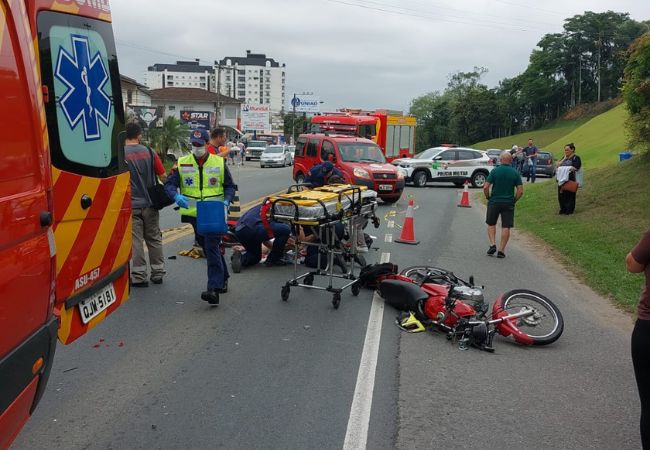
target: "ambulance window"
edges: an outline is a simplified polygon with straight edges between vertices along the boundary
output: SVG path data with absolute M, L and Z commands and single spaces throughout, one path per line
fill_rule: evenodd
M 412 127 L 402 125 L 404 126 L 399 127 L 401 130 L 399 146 L 399 149 L 408 149 L 410 144 L 411 138 L 411 133 Z
M 15 50 L 20 48 L 12 22 L 7 20 L 4 3 L 0 3 L 0 30 L 4 29 L 4 33 L 0 38 L 0 112 L 0 139 L 2 143 L 0 151 L 0 203 L 7 197 L 32 191 L 40 181 L 38 166 L 38 155 L 34 132 L 40 134 L 40 125 L 34 123 L 31 105 L 31 96 L 25 82 L 31 72 L 25 73 L 20 54 L 16 54 Z
M 124 115 L 116 53 L 111 27 L 109 23 L 77 16 L 52 12 L 41 12 L 38 17 L 39 44 L 42 78 L 49 91 L 49 101 L 46 105 L 46 114 L 53 164 L 60 169 L 83 175 L 97 177 L 110 177 L 126 170 L 122 149 L 123 141 Z
M 395 150 L 396 128 L 395 126 L 389 125 L 387 128 L 386 147 L 385 152 L 386 156 L 391 157 L 396 154 Z M 399 139 L 398 137 L 397 135 L 397 139 Z

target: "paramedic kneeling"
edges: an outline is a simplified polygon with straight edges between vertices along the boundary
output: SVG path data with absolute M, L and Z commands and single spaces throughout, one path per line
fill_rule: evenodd
M 227 207 L 234 198 L 236 188 L 231 175 L 222 157 L 208 153 L 206 147 L 209 137 L 205 130 L 198 130 L 191 136 L 192 154 L 181 157 L 173 168 L 165 183 L 165 191 L 170 198 L 174 199 L 180 208 L 181 222 L 191 224 L 207 258 L 208 272 L 207 291 L 202 292 L 201 298 L 216 307 L 219 303 L 219 294 L 227 292 L 227 280 L 229 276 L 224 259 L 220 252 L 221 235 L 214 233 L 200 235 L 196 233 L 197 217 L 196 202 L 206 200 L 223 200 Z
M 273 221 L 268 218 L 268 212 L 271 203 L 266 202 L 253 207 L 241 216 L 236 225 L 235 232 L 238 240 L 246 250 L 245 254 L 234 250 L 231 258 L 231 265 L 234 273 L 239 273 L 241 268 L 257 264 L 262 259 L 262 245 L 273 238 L 271 251 L 268 255 L 265 264 L 267 266 L 281 266 L 291 264 L 289 260 L 283 258 L 285 248 L 290 236 L 291 230 L 289 225 Z
M 311 184 L 311 187 L 321 187 L 328 184 L 328 179 L 333 176 L 343 177 L 341 173 L 338 169 L 334 167 L 333 163 L 329 161 L 326 161 L 321 164 L 315 166 L 310 169 L 305 179 L 305 183 Z

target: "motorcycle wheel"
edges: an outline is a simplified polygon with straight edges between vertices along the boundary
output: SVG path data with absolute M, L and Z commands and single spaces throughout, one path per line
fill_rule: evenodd
M 535 310 L 535 314 L 531 316 L 519 318 L 515 324 L 513 321 L 512 325 L 517 327 L 519 331 L 529 336 L 532 340 L 532 345 L 542 346 L 550 344 L 554 342 L 562 335 L 564 326 L 563 318 L 561 312 L 553 302 L 544 296 L 536 292 L 528 290 L 519 289 L 510 291 L 504 294 L 502 303 L 504 311 L 510 314 L 520 312 L 522 308 L 527 307 Z

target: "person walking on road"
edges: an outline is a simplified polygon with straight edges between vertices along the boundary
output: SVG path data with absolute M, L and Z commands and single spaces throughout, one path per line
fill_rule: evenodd
M 490 245 L 487 254 L 491 256 L 496 253 L 498 258 L 505 258 L 505 249 L 510 236 L 510 230 L 514 225 L 514 219 L 515 203 L 523 196 L 523 188 L 521 176 L 515 169 L 511 167 L 512 156 L 508 151 L 504 151 L 500 157 L 501 164 L 493 169 L 490 173 L 484 186 L 484 193 L 488 203 L 486 218 L 488 229 L 487 233 Z M 496 237 L 496 226 L 499 216 L 501 217 L 501 238 L 497 252 Z
M 221 128 L 216 128 L 212 130 L 211 129 L 210 134 L 209 143 L 207 147 L 208 153 L 222 157 L 225 161 L 228 157 L 230 152 L 230 147 L 226 145 L 226 136 L 225 129 Z
M 641 294 L 638 309 L 638 317 L 631 338 L 631 350 L 634 369 L 641 405 L 640 429 L 642 446 L 644 450 L 650 450 L 650 229 L 645 234 L 640 241 L 628 254 L 626 258 L 627 270 L 632 273 L 644 273 L 645 279 L 645 287 Z
M 144 245 L 146 243 L 151 271 L 150 281 L 155 284 L 162 284 L 165 271 L 162 243 L 162 236 L 159 224 L 159 211 L 152 207 L 152 202 L 147 189 L 157 183 L 153 176 L 158 176 L 164 182 L 166 178 L 165 169 L 158 155 L 150 149 L 140 143 L 142 132 L 140 125 L 136 122 L 128 122 L 126 126 L 125 159 L 130 172 L 132 216 L 132 250 L 131 287 L 147 287 L 147 260 L 145 256 Z
M 558 175 L 559 177 L 562 171 L 560 168 L 567 167 L 568 173 L 568 180 L 574 182 L 578 181 L 576 177 L 577 173 L 582 167 L 581 158 L 575 154 L 575 144 L 571 143 L 565 146 L 564 151 L 565 155 L 558 163 Z M 576 192 L 563 189 L 563 186 L 558 186 L 558 200 L 560 208 L 559 213 L 561 215 L 569 215 L 574 213 L 576 201 Z
M 209 136 L 205 130 L 198 130 L 191 136 L 192 154 L 180 158 L 170 174 L 165 184 L 165 189 L 169 197 L 173 199 L 180 208 L 181 221 L 192 225 L 207 258 L 208 272 L 207 290 L 201 293 L 201 298 L 214 306 L 219 305 L 219 294 L 227 292 L 227 281 L 229 276 L 224 259 L 220 251 L 221 235 L 212 233 L 201 235 L 197 234 L 197 212 L 196 201 L 223 200 L 227 208 L 232 201 L 237 187 L 234 183 L 231 175 L 222 157 L 208 153 L 206 146 Z
M 291 233 L 289 225 L 273 221 L 268 218 L 268 212 L 271 203 L 266 202 L 253 207 L 243 214 L 236 224 L 235 233 L 239 241 L 245 249 L 245 253 L 234 251 L 231 257 L 231 265 L 234 273 L 239 273 L 243 267 L 256 265 L 262 259 L 262 245 L 266 243 L 272 248 L 265 262 L 265 266 L 281 266 L 293 263 L 284 258 L 285 249 Z M 269 244 L 272 239 L 273 243 Z
M 527 182 L 535 183 L 536 177 L 536 170 L 538 151 L 537 147 L 533 143 L 533 139 L 529 138 L 527 147 L 524 150 L 525 154 L 527 170 L 526 169 Z

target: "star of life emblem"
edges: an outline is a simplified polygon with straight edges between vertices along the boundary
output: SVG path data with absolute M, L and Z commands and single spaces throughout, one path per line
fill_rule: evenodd
M 191 187 L 189 186 L 193 186 L 194 182 L 193 178 L 186 178 L 184 181 L 186 186 Z
M 87 36 L 71 35 L 72 47 L 72 55 L 62 47 L 59 48 L 55 73 L 56 78 L 66 86 L 66 91 L 59 101 L 60 106 L 71 129 L 75 129 L 82 122 L 85 141 L 92 141 L 101 139 L 101 131 L 100 122 L 109 125 L 112 104 L 112 100 L 106 94 L 104 89 L 109 79 L 109 76 L 100 53 L 96 52 L 91 59 L 89 40 Z

